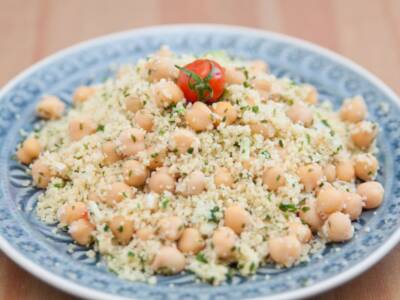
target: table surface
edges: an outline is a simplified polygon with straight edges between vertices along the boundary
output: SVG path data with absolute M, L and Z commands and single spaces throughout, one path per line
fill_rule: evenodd
M 240 25 L 260 28 L 287 34 L 308 40 L 333 50 L 353 60 L 374 73 L 400 94 L 400 0 L 304 0 L 300 1 L 280 0 L 237 0 L 208 0 L 204 1 L 188 0 L 148 0 L 144 1 L 126 0 L 115 1 L 111 0 L 72 0 L 68 1 L 54 0 L 0 0 L 0 87 L 21 71 L 35 62 L 58 50 L 83 40 L 109 33 L 132 28 L 169 23 L 216 23 Z M 400 246 L 396 247 L 388 256 L 364 274 L 344 285 L 315 298 L 316 299 L 400 299 Z M 75 299 L 28 274 L 0 252 L 0 299 Z

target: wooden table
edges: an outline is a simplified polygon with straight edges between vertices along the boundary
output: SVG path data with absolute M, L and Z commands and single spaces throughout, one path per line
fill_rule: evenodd
M 138 27 L 169 23 L 222 23 L 256 27 L 284 33 L 311 41 L 340 53 L 359 63 L 380 77 L 399 94 L 400 92 L 400 0 L 274 0 L 270 1 L 244 0 L 233 1 L 225 0 L 155 0 L 135 1 L 91 0 L 87 1 L 73 0 L 0 0 L 0 86 L 31 64 L 56 51 L 80 41 L 107 33 Z M 369 271 L 347 284 L 316 298 L 323 299 L 400 299 L 400 246 Z M 17 266 L 0 252 L 0 299 L 14 300 L 19 299 L 75 299 L 55 289 L 35 278 Z

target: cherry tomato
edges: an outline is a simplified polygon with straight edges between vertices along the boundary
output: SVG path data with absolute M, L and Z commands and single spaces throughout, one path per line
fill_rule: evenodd
M 198 59 L 183 67 L 178 67 L 180 71 L 177 84 L 183 92 L 187 101 L 191 102 L 202 101 L 210 103 L 216 102 L 220 98 L 224 91 L 225 76 L 223 68 L 215 61 L 207 59 Z

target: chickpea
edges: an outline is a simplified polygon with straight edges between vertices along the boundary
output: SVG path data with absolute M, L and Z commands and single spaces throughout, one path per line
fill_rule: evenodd
M 306 87 L 309 91 L 304 101 L 309 104 L 316 104 L 318 101 L 318 92 L 315 87 L 311 86 L 313 85 L 304 84 L 303 87 Z
M 142 151 L 145 149 L 144 138 L 145 135 L 143 131 L 139 129 L 133 128 L 125 130 L 118 136 L 118 141 L 121 146 L 119 150 L 122 155 L 126 157 L 133 156 Z
M 85 117 L 81 116 L 83 117 L 76 117 L 70 120 L 68 129 L 69 131 L 69 136 L 72 141 L 77 141 L 84 137 L 85 136 L 90 135 L 96 132 L 96 128 L 97 128 L 96 124 L 89 117 Z
M 95 89 L 93 87 L 85 86 L 79 86 L 75 91 L 73 97 L 73 101 L 74 105 L 80 104 L 86 101 L 95 93 Z
M 215 184 L 217 187 L 224 186 L 228 187 L 232 187 L 234 183 L 234 180 L 228 169 L 224 167 L 218 167 L 215 172 L 214 178 Z
M 236 234 L 240 235 L 240 234 L 244 229 L 246 225 L 250 222 L 250 217 L 249 213 L 238 205 L 232 205 L 225 210 L 224 219 L 224 225 L 232 229 Z
M 365 154 L 360 154 L 355 157 L 355 161 L 354 165 L 355 175 L 359 178 L 365 181 L 371 180 L 376 174 L 378 167 L 378 162 L 376 158 L 371 154 L 367 153 L 363 153 Z
M 153 230 L 149 227 L 144 227 L 142 228 L 137 230 L 136 234 L 139 238 L 140 240 L 145 241 L 151 239 L 153 236 Z
M 224 227 L 219 227 L 214 233 L 212 238 L 212 242 L 214 246 L 214 249 L 218 257 L 222 259 L 227 259 L 232 257 L 234 253 L 236 241 L 237 241 L 237 237 L 235 233 L 231 228 L 223 226 Z
M 327 181 L 330 182 L 331 182 L 335 181 L 336 177 L 336 167 L 332 164 L 328 164 L 324 167 L 323 172 L 324 176 L 325 176 Z
M 95 226 L 86 219 L 81 218 L 71 223 L 68 231 L 74 241 L 80 245 L 85 246 L 89 245 L 93 241 L 93 237 L 92 235 L 95 229 Z
M 185 261 L 185 257 L 179 250 L 174 247 L 170 246 L 163 246 L 157 253 L 152 263 L 152 268 L 155 270 L 161 270 L 164 272 L 175 274 L 181 272 L 184 268 L 186 263 Z
M 365 202 L 365 208 L 367 209 L 371 209 L 376 208 L 381 205 L 382 202 L 384 197 L 384 189 L 382 185 L 378 182 L 374 181 L 370 181 L 360 184 L 357 188 L 357 193 L 362 197 Z
M 50 181 L 53 174 L 48 165 L 46 165 L 41 159 L 37 159 L 32 165 L 32 171 L 31 171 L 34 184 L 39 188 L 46 188 L 48 185 Z
M 304 188 L 306 192 L 310 192 L 314 190 L 319 185 L 323 178 L 323 174 L 322 169 L 318 164 L 308 164 L 310 165 L 305 165 L 300 167 L 298 170 L 298 176 L 300 177 L 300 181 L 304 186 Z
M 343 104 L 340 110 L 340 116 L 343 121 L 351 122 L 352 123 L 356 123 L 361 121 L 364 120 L 367 114 L 367 108 L 365 103 L 362 97 L 358 96 L 350 99 L 346 99 Z
M 173 80 L 178 77 L 179 71 L 175 66 L 173 62 L 170 58 L 166 57 L 152 57 L 147 63 L 146 67 L 148 71 L 148 78 L 150 82 L 156 82 L 161 80 L 162 79 L 169 79 Z
M 126 184 L 136 187 L 140 187 L 144 185 L 148 176 L 149 176 L 149 172 L 147 168 L 141 163 L 139 161 L 133 160 L 129 160 L 124 162 L 123 167 L 124 180 Z
M 286 180 L 284 176 L 284 172 L 282 168 L 276 167 L 271 167 L 271 168 L 264 170 L 262 177 L 263 181 L 263 182 L 267 187 L 270 191 L 275 191 L 286 184 Z
M 200 131 L 211 130 L 213 127 L 213 122 L 212 113 L 211 111 L 206 104 L 203 103 L 198 101 L 194 103 L 191 107 L 186 110 L 185 118 L 186 122 L 190 128 L 191 127 L 194 131 Z
M 118 154 L 116 150 L 116 146 L 113 142 L 109 141 L 106 141 L 102 146 L 102 151 L 105 158 L 104 159 L 104 164 L 106 165 L 110 165 L 120 160 L 121 158 L 119 154 Z
M 361 122 L 356 125 L 356 127 L 351 134 L 351 138 L 354 144 L 359 148 L 363 150 L 368 149 L 375 139 L 377 135 L 378 131 L 376 127 L 370 123 L 366 122 Z
M 308 208 L 306 209 L 301 209 L 299 213 L 301 220 L 311 227 L 310 228 L 314 231 L 314 232 L 319 230 L 323 224 L 323 222 L 317 210 L 316 200 L 314 199 L 307 199 L 304 207 Z
M 22 163 L 27 164 L 31 163 L 34 159 L 38 158 L 41 151 L 41 146 L 38 140 L 39 139 L 37 139 L 33 137 L 28 137 L 22 144 L 20 148 L 17 152 L 17 159 Z
M 251 132 L 254 134 L 259 134 L 263 136 L 265 140 L 266 139 L 272 138 L 276 135 L 276 131 L 275 129 L 271 124 L 263 123 L 251 123 L 250 126 Z
M 184 194 L 188 196 L 191 195 L 197 195 L 205 191 L 206 187 L 206 178 L 204 174 L 200 171 L 197 170 L 188 175 L 186 179 L 186 189 L 184 193 Z
M 228 84 L 241 84 L 246 81 L 246 77 L 244 73 L 245 72 L 243 72 L 237 68 L 232 67 L 229 67 L 225 68 L 225 83 Z
M 139 97 L 132 95 L 125 97 L 125 106 L 128 111 L 135 113 L 141 109 L 143 108 L 143 104 Z
M 298 102 L 289 107 L 287 111 L 287 115 L 291 120 L 294 123 L 301 124 L 306 127 L 308 127 L 312 125 L 313 119 L 313 115 L 311 110 L 304 104 L 300 102 Z
M 288 226 L 288 228 L 289 234 L 294 236 L 302 243 L 306 243 L 310 241 L 312 237 L 312 234 L 310 228 L 306 225 L 303 224 L 299 222 L 290 222 Z
M 69 225 L 73 222 L 79 219 L 87 217 L 88 211 L 86 205 L 82 202 L 76 202 L 70 204 L 66 203 L 59 209 L 57 214 L 60 224 L 65 225 Z
M 185 253 L 196 254 L 202 250 L 205 246 L 205 242 L 202 236 L 198 230 L 194 228 L 186 228 L 183 232 L 181 237 L 179 240 L 178 244 L 178 248 L 181 252 Z
M 134 231 L 134 225 L 132 220 L 130 220 L 123 216 L 114 216 L 108 223 L 111 230 L 114 236 L 120 244 L 121 244 L 125 245 L 129 243 L 132 238 Z
M 31 163 L 33 159 L 24 151 L 22 147 L 18 149 L 16 153 L 16 156 L 19 162 L 27 165 Z
M 271 84 L 268 80 L 264 79 L 254 79 L 252 82 L 255 89 L 260 94 L 261 98 L 266 99 L 267 99 L 271 89 Z
M 65 109 L 65 105 L 58 97 L 54 96 L 46 96 L 41 99 L 41 100 L 36 107 L 36 111 L 38 116 L 44 119 L 49 120 L 54 120 L 59 119 L 62 115 Z
M 338 162 L 336 166 L 336 176 L 338 180 L 346 181 L 348 182 L 352 182 L 355 178 L 355 173 L 352 161 L 350 160 L 343 160 L 339 162 Z
M 183 154 L 188 153 L 188 149 L 193 149 L 194 144 L 196 141 L 196 136 L 192 131 L 184 129 L 177 129 L 172 136 L 172 148 L 177 150 L 179 154 Z
M 329 216 L 324 225 L 322 230 L 324 234 L 328 239 L 329 241 L 336 242 L 340 242 L 349 240 L 353 237 L 354 230 L 349 216 L 340 212 L 334 212 Z
M 220 121 L 224 122 L 229 125 L 234 123 L 236 121 L 237 117 L 237 112 L 230 102 L 225 101 L 221 101 L 213 104 L 212 108 L 214 113 L 218 115 L 221 119 L 221 120 L 217 119 L 216 122 L 218 125 Z
M 155 85 L 154 88 L 154 97 L 156 105 L 161 108 L 163 107 L 167 107 L 173 104 L 177 104 L 179 102 L 184 100 L 184 95 L 180 88 L 173 82 L 171 81 L 161 81 Z
M 344 204 L 343 213 L 347 214 L 349 215 L 351 220 L 354 220 L 358 219 L 362 212 L 363 205 L 363 201 L 361 197 L 361 196 L 356 193 L 346 192 L 344 192 Z
M 268 71 L 268 65 L 262 60 L 253 60 L 255 61 L 251 62 L 250 67 L 249 66 L 251 72 L 254 74 L 267 73 Z
M 148 167 L 150 170 L 154 170 L 160 167 L 162 167 L 167 154 L 167 153 L 166 149 L 161 149 L 156 151 L 153 146 L 151 146 L 146 150 L 147 152 L 150 160 L 148 166 Z
M 328 215 L 334 212 L 343 210 L 344 204 L 344 194 L 340 191 L 329 185 L 320 189 L 317 196 L 316 208 L 320 215 L 324 219 Z
M 270 238 L 268 241 L 268 247 L 270 255 L 273 261 L 277 263 L 288 267 L 294 263 L 300 258 L 301 252 L 301 244 L 297 238 L 289 235 L 289 236 L 278 237 Z
M 146 131 L 151 131 L 153 130 L 154 122 L 153 123 L 154 118 L 152 114 L 149 112 L 145 110 L 140 110 L 136 112 L 135 117 L 135 121 L 140 127 Z
M 157 231 L 161 238 L 167 240 L 174 241 L 178 240 L 181 236 L 184 230 L 184 225 L 183 220 L 179 217 L 175 216 L 171 216 L 169 217 L 165 217 L 159 221 L 158 226 L 158 231 Z
M 160 194 L 164 192 L 165 191 L 174 192 L 175 188 L 175 178 L 166 172 L 158 171 L 155 172 L 153 172 L 151 176 L 148 184 L 151 191 Z
M 103 201 L 109 205 L 113 205 L 114 203 L 118 203 L 122 201 L 125 198 L 129 198 L 131 195 L 131 190 L 129 186 L 123 182 L 116 182 L 112 184 L 111 185 L 107 191 L 105 197 L 104 195 Z

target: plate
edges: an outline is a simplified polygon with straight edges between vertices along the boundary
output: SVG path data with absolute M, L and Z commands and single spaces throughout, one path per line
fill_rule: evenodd
M 15 78 L 0 91 L 0 247 L 7 255 L 21 266 L 44 281 L 69 293 L 92 299 L 237 299 L 254 298 L 285 299 L 310 296 L 346 282 L 374 264 L 393 248 L 400 239 L 400 114 L 400 101 L 385 84 L 365 70 L 348 60 L 322 48 L 303 41 L 274 33 L 245 28 L 214 25 L 192 25 L 188 24 L 146 28 L 111 35 L 85 42 L 60 52 L 38 63 Z M 40 191 L 31 187 L 31 179 L 26 173 L 26 168 L 17 163 L 13 157 L 16 146 L 21 139 L 20 130 L 30 131 L 37 120 L 34 111 L 36 103 L 43 94 L 54 94 L 70 105 L 72 92 L 78 86 L 102 81 L 113 73 L 119 64 L 133 62 L 158 49 L 162 44 L 166 44 L 179 53 L 202 53 L 212 50 L 226 50 L 230 54 L 246 59 L 265 59 L 270 65 L 272 72 L 278 76 L 287 76 L 298 82 L 309 82 L 317 87 L 322 100 L 330 99 L 337 108 L 345 97 L 360 94 L 365 98 L 370 112 L 370 118 L 381 126 L 378 142 L 380 150 L 379 157 L 381 168 L 378 179 L 385 187 L 385 200 L 379 209 L 365 213 L 355 225 L 356 231 L 355 236 L 350 242 L 328 246 L 321 255 L 314 255 L 310 262 L 301 264 L 292 269 L 280 270 L 269 266 L 260 269 L 253 278 L 235 276 L 231 282 L 215 287 L 197 282 L 192 273 L 161 278 L 156 286 L 122 280 L 107 270 L 99 256 L 92 258 L 86 256 L 84 248 L 78 248 L 71 253 L 68 252 L 69 236 L 52 233 L 55 226 L 46 226 L 37 219 L 35 208 Z

